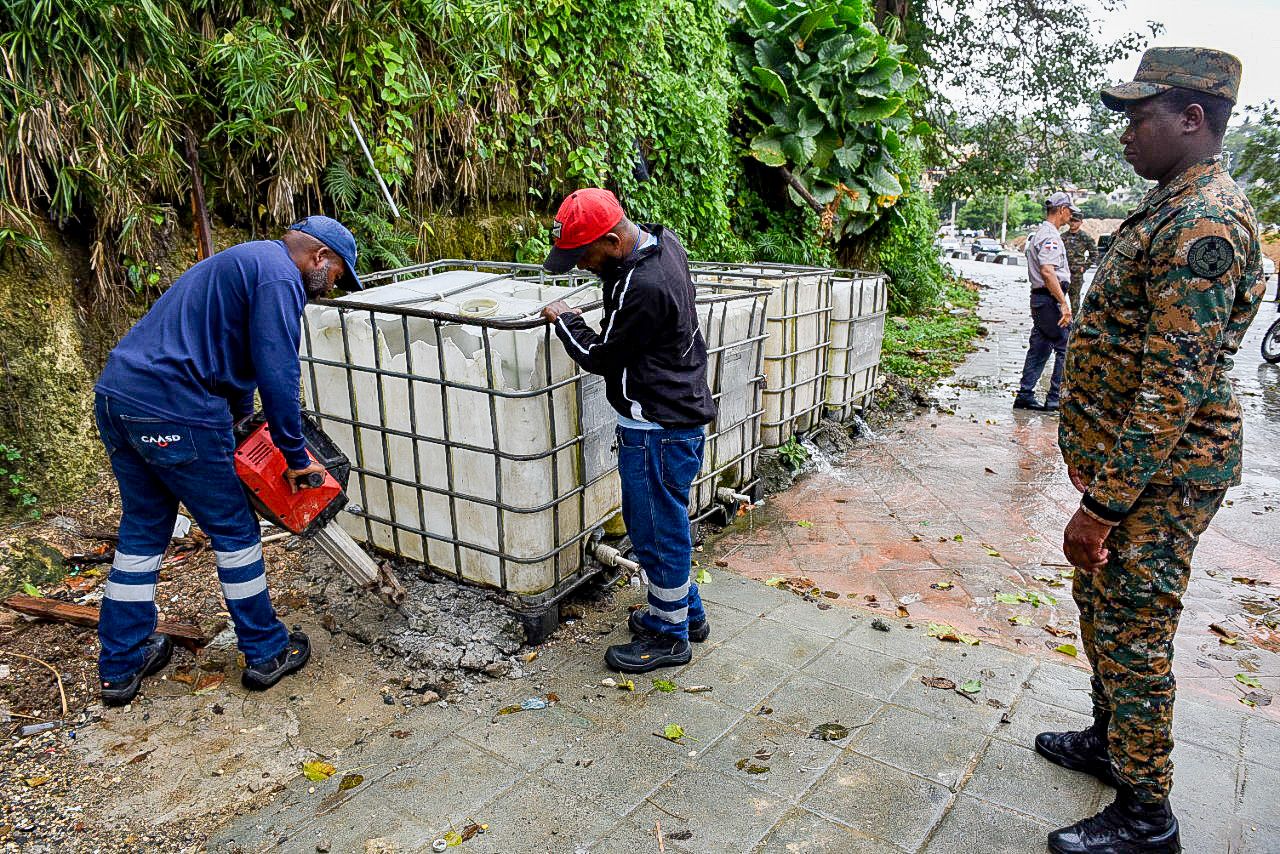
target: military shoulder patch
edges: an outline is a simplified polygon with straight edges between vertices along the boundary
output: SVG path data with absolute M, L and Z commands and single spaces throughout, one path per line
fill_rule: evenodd
M 1216 278 L 1226 272 L 1234 262 L 1234 251 L 1232 245 L 1226 238 L 1217 235 L 1198 238 L 1191 245 L 1188 252 L 1188 265 L 1192 273 L 1203 278 Z

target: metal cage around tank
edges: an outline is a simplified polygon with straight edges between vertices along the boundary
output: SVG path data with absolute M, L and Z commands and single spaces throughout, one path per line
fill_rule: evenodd
M 888 282 L 886 274 L 855 270 L 842 269 L 834 271 L 832 278 L 832 304 L 828 366 L 826 411 L 828 416 L 840 421 L 847 420 L 866 406 L 874 392 L 879 373 L 888 298 Z
M 766 325 L 764 411 L 761 428 L 762 444 L 766 449 L 776 447 L 813 428 L 822 419 L 827 393 L 828 358 L 831 339 L 832 269 L 773 263 L 738 264 L 704 261 L 690 263 L 695 284 L 735 282 L 767 290 L 770 294 Z
M 539 313 L 541 304 L 568 297 L 591 318 L 600 312 L 599 291 L 585 275 L 554 276 L 530 265 L 450 259 L 367 276 L 367 291 L 337 300 L 320 300 L 304 313 L 302 368 L 307 410 L 352 460 L 351 509 L 338 518 L 349 533 L 381 550 L 417 560 L 460 579 L 502 590 L 518 609 L 538 610 L 556 601 L 594 571 L 586 546 L 611 523 L 620 503 L 614 451 L 615 414 L 605 398 L 603 379 L 578 370 Z M 760 434 L 762 367 L 767 292 L 747 284 L 728 282 L 698 287 L 697 308 L 709 352 L 709 380 L 722 413 L 709 428 L 706 461 L 691 495 L 691 516 L 708 515 L 727 491 L 744 492 L 754 486 Z M 507 298 L 519 311 L 502 313 Z

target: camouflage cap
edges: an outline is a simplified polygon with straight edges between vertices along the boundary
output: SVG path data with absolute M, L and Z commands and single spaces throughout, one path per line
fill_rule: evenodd
M 1155 47 L 1147 50 L 1143 55 L 1133 81 L 1102 89 L 1101 99 L 1106 107 L 1115 111 L 1123 111 L 1126 103 L 1149 98 L 1175 87 L 1183 88 L 1222 97 L 1235 104 L 1241 76 L 1241 61 L 1233 55 L 1209 48 L 1193 47 Z

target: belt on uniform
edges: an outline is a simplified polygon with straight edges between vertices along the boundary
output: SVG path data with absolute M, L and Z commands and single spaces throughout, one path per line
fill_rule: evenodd
M 1031 294 L 1038 294 L 1051 296 L 1052 295 L 1050 291 L 1047 287 L 1036 287 L 1031 289 Z

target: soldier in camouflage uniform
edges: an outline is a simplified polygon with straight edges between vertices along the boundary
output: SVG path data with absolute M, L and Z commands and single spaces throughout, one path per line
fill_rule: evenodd
M 1180 852 L 1179 829 L 1168 803 L 1172 775 L 1173 641 L 1195 546 L 1222 502 L 1226 488 L 1241 481 L 1241 413 L 1226 374 L 1264 293 L 1258 229 L 1253 209 L 1219 161 L 1221 141 L 1239 85 L 1240 61 L 1226 53 L 1200 48 L 1153 48 L 1144 53 L 1135 81 L 1105 90 L 1101 98 L 1110 109 L 1126 111 L 1125 156 L 1139 175 L 1159 182 L 1118 230 L 1098 270 L 1070 343 L 1058 438 L 1071 478 L 1084 497 L 1064 534 L 1064 552 L 1077 568 L 1073 593 L 1080 610 L 1082 643 L 1093 668 L 1094 723 L 1087 731 L 1038 735 L 1036 750 L 1059 765 L 1091 773 L 1118 788 L 1116 801 L 1096 816 L 1050 834 L 1048 847 L 1059 854 Z
M 1093 238 L 1082 230 L 1083 214 L 1078 208 L 1072 206 L 1067 232 L 1061 236 L 1065 246 L 1070 274 L 1070 283 L 1068 289 L 1069 301 L 1074 315 L 1078 315 L 1084 275 L 1085 271 L 1097 261 L 1098 256 L 1097 245 Z

